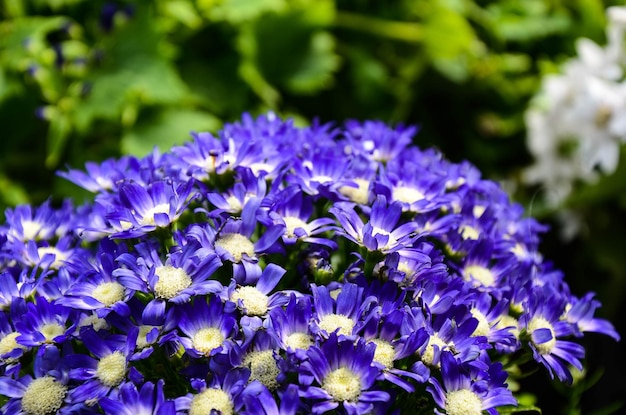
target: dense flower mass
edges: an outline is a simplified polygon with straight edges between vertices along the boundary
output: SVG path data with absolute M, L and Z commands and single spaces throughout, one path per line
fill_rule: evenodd
M 436 151 L 419 149 L 411 144 L 417 129 L 367 121 L 299 128 L 271 113 L 224 126 L 219 134 L 195 133 L 192 142 L 171 151 L 87 165 L 88 174 L 73 169 L 60 175 L 94 193 L 94 200 L 76 208 L 70 201 L 9 209 L 0 231 L 0 389 L 3 414 L 101 413 L 211 414 L 407 413 L 480 414 L 518 403 L 506 380 L 521 369 L 516 364 L 529 358 L 555 379 L 572 381 L 571 368 L 581 368 L 584 351 L 578 340 L 589 331 L 619 338 L 611 323 L 593 316 L 599 305 L 591 293 L 580 298 L 571 293 L 563 277 L 537 251 L 542 226 L 524 215 L 496 183 L 483 179 L 470 163 L 452 164 Z

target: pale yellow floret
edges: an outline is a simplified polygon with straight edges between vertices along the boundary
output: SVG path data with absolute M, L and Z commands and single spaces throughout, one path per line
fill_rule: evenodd
M 27 220 L 22 222 L 23 234 L 23 240 L 25 241 L 30 240 L 34 240 L 38 239 L 38 235 L 42 228 L 42 226 L 40 223 L 33 221 Z
M 250 376 L 250 381 L 257 380 L 271 390 L 276 389 L 279 385 L 277 378 L 280 373 L 280 370 L 273 355 L 273 350 L 264 350 L 262 351 L 252 351 L 246 355 L 243 361 L 243 365 L 248 367 L 251 371 Z
M 374 236 L 379 235 L 388 236 L 387 244 L 383 247 L 378 247 L 379 250 L 384 250 L 394 246 L 397 242 L 397 239 L 392 236 L 391 233 L 385 230 L 375 226 L 373 226 L 372 229 L 372 235 Z
M 297 349 L 308 350 L 313 343 L 313 339 L 309 334 L 300 332 L 296 332 L 287 336 L 284 341 L 285 345 L 293 349 Z
M 265 315 L 268 310 L 269 298 L 255 287 L 251 286 L 241 286 L 234 291 L 231 297 L 231 300 L 236 303 L 241 300 L 245 309 L 247 314 L 259 316 Z
M 388 369 L 393 368 L 395 357 L 395 350 L 392 344 L 382 339 L 377 338 L 372 340 L 373 343 L 376 344 L 376 347 L 373 360 L 383 365 Z
M 53 339 L 65 333 L 65 328 L 57 323 L 49 323 L 43 325 L 39 328 L 39 332 L 45 337 L 45 343 L 53 343 Z
M 475 228 L 469 225 L 461 225 L 460 229 L 461 231 L 461 235 L 464 240 L 476 240 L 480 237 L 480 232 Z
M 192 345 L 194 349 L 201 353 L 205 355 L 209 355 L 211 351 L 223 344 L 225 338 L 219 329 L 214 327 L 210 327 L 208 328 L 204 328 L 200 330 L 195 333 L 192 339 Z
M 108 322 L 104 319 L 99 317 L 95 314 L 91 314 L 81 319 L 79 323 L 79 327 L 92 327 L 96 332 L 102 329 L 105 329 L 109 327 Z
M 535 330 L 542 329 L 549 329 L 551 333 L 552 337 L 549 341 L 542 343 L 537 344 L 533 342 L 534 346 L 540 354 L 549 354 L 552 350 L 556 344 L 556 340 L 554 330 L 554 326 L 544 318 L 540 316 L 532 318 L 528 324 L 527 331 L 532 334 Z
M 464 389 L 448 392 L 446 395 L 446 399 L 445 408 L 448 415 L 482 415 L 482 402 L 479 396 L 470 390 Z
M 170 206 L 167 202 L 162 204 L 159 204 L 148 210 L 143 217 L 139 223 L 142 226 L 156 226 L 155 219 L 155 215 L 160 213 L 169 214 L 170 210 Z
M 330 372 L 325 378 L 321 387 L 332 396 L 335 401 L 355 401 L 361 395 L 361 383 L 359 377 L 347 368 L 342 367 Z
M 421 191 L 417 189 L 412 187 L 403 186 L 393 187 L 392 194 L 392 198 L 393 200 L 411 204 L 423 199 L 424 199 L 425 195 Z
M 222 236 L 215 241 L 215 248 L 221 248 L 230 253 L 233 257 L 235 262 L 241 262 L 244 254 L 251 258 L 255 257 L 254 245 L 248 238 L 243 235 L 236 233 L 230 233 Z
M 492 271 L 489 269 L 480 265 L 475 264 L 466 266 L 463 271 L 463 276 L 464 280 L 472 282 L 476 287 L 481 285 L 487 287 L 494 286 L 496 279 Z
M 18 343 L 16 339 L 22 334 L 18 332 L 13 332 L 4 336 L 0 341 L 0 356 L 10 352 L 18 348 L 25 350 L 28 348 Z
M 496 325 L 496 328 L 501 329 L 508 328 L 511 334 L 513 334 L 515 338 L 519 338 L 520 332 L 518 326 L 518 321 L 514 317 L 507 315 L 503 315 L 500 319 Z
M 192 278 L 186 273 L 184 269 L 167 265 L 157 267 L 154 274 L 159 278 L 154 288 L 155 294 L 157 298 L 171 299 L 187 288 L 192 284 Z
M 67 392 L 67 387 L 59 382 L 54 378 L 50 376 L 45 376 L 33 380 L 27 387 L 21 400 L 22 410 L 29 415 L 46 415 L 55 414 L 61 407 Z
M 230 195 L 225 199 L 228 204 L 232 212 L 241 212 L 243 208 L 242 204 L 241 203 L 238 198 L 237 199 L 234 195 Z
M 205 415 L 210 414 L 213 409 L 222 415 L 234 415 L 234 405 L 230 397 L 227 393 L 220 389 L 210 388 L 212 389 L 207 389 L 194 396 L 190 404 L 189 415 Z
M 472 308 L 470 311 L 473 317 L 478 320 L 478 324 L 476 328 L 472 334 L 472 336 L 488 336 L 490 330 L 490 326 L 489 322 L 484 314 L 478 309 Z
M 308 224 L 299 218 L 291 216 L 283 217 L 286 226 L 285 233 L 286 237 L 292 238 L 296 237 L 295 230 L 301 227 L 307 235 L 310 233 Z
M 360 204 L 367 204 L 369 200 L 369 189 L 370 181 L 363 179 L 350 179 L 350 181 L 354 182 L 358 187 L 344 186 L 340 187 L 339 190 L 340 193 L 346 196 L 353 202 Z
M 421 356 L 422 362 L 429 366 L 433 366 L 435 356 L 435 352 L 434 345 L 438 346 L 438 350 L 440 351 L 448 349 L 449 345 L 435 334 L 430 337 L 427 347 Z M 439 363 L 434 366 L 439 367 Z
M 147 325 L 140 325 L 138 335 L 136 343 L 137 348 L 142 349 L 148 347 L 153 342 L 149 342 L 148 343 L 147 336 L 154 328 L 158 328 L 157 326 Z
M 320 320 L 319 325 L 320 328 L 330 334 L 331 333 L 338 329 L 338 334 L 351 335 L 355 324 L 353 320 L 346 316 L 340 314 L 336 314 L 332 313 L 325 316 Z
M 37 248 L 39 259 L 43 259 L 46 254 L 52 254 L 56 257 L 50 266 L 50 268 L 54 269 L 58 269 L 63 266 L 64 262 L 68 259 L 68 255 L 64 252 L 61 251 L 54 247 L 41 247 Z
M 114 352 L 101 358 L 97 365 L 96 376 L 104 386 L 114 387 L 120 384 L 126 376 L 127 364 L 125 356 L 119 351 Z
M 105 282 L 98 285 L 92 292 L 92 297 L 101 303 L 108 307 L 118 302 L 119 301 L 123 300 L 125 292 L 124 286 L 116 282 Z

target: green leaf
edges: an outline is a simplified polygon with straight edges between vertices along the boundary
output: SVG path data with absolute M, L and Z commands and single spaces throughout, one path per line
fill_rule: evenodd
M 434 66 L 445 75 L 458 82 L 465 80 L 469 75 L 469 68 L 470 60 L 475 54 L 480 44 L 472 28 L 466 19 L 460 14 L 448 8 L 436 5 L 426 14 L 423 26 L 423 40 L 425 50 L 432 60 Z
M 156 146 L 162 151 L 168 151 L 172 146 L 181 144 L 190 140 L 190 131 L 217 131 L 222 123 L 215 117 L 207 113 L 195 110 L 187 109 L 169 108 L 140 120 L 131 130 L 122 137 L 121 144 L 121 149 L 123 153 L 139 156 L 145 156 Z
M 215 21 L 225 21 L 235 25 L 255 19 L 267 12 L 279 12 L 287 6 L 285 0 L 201 0 L 197 2 L 199 10 L 209 19 Z
M 47 156 L 45 162 L 46 166 L 50 169 L 56 168 L 61 157 L 66 143 L 72 131 L 71 123 L 67 116 L 59 114 L 50 121 L 47 139 Z
M 91 87 L 89 94 L 77 108 L 76 115 L 76 127 L 84 133 L 95 119 L 119 122 L 126 109 L 144 105 L 177 104 L 184 100 L 189 94 L 188 88 L 181 79 L 175 67 L 168 57 L 162 44 L 164 36 L 156 31 L 155 25 L 151 24 L 149 12 L 139 11 L 136 17 L 114 33 L 111 37 L 105 38 L 102 46 L 105 52 L 103 66 L 92 73 L 87 82 Z M 126 118 L 127 122 L 133 118 Z
M 323 29 L 332 23 L 334 12 L 332 4 L 321 1 L 280 14 L 267 14 L 253 23 L 247 30 L 243 30 L 238 40 L 239 50 L 243 57 L 241 67 L 242 73 L 255 91 L 266 90 L 267 86 L 262 84 L 261 80 L 265 80 L 268 85 L 276 85 L 298 94 L 311 94 L 329 86 L 333 80 L 333 74 L 339 67 L 339 56 L 334 53 L 335 43 L 333 36 Z

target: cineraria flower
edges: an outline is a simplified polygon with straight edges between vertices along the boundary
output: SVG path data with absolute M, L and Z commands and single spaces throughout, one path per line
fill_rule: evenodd
M 287 365 L 283 363 L 283 359 L 278 353 L 278 341 L 266 331 L 262 330 L 243 330 L 249 333 L 247 333 L 241 348 L 232 348 L 229 356 L 231 364 L 236 367 L 243 367 L 250 370 L 249 382 L 259 381 L 266 388 L 271 391 L 275 391 L 285 380 L 287 375 L 282 371 Z
M 112 335 L 103 338 L 90 328 L 84 328 L 80 334 L 81 340 L 88 351 L 92 353 L 94 357 L 84 354 L 74 354 L 66 356 L 66 364 L 70 367 L 69 378 L 84 382 L 69 392 L 68 399 L 73 403 L 96 402 L 110 393 L 113 389 L 118 387 L 127 377 L 129 369 L 129 360 L 135 348 L 137 336 L 137 331 L 130 332 L 128 336 Z
M 60 355 L 57 349 L 49 348 L 43 353 L 36 356 L 33 366 L 34 372 L 34 377 L 28 374 L 16 379 L 6 376 L 0 377 L 0 396 L 9 398 L 2 408 L 2 414 L 31 415 L 64 414 L 71 414 L 71 408 L 66 405 L 68 390 L 67 374 L 60 360 Z
M 395 252 L 409 247 L 418 236 L 413 233 L 418 228 L 418 224 L 414 222 L 408 222 L 398 226 L 402 212 L 402 205 L 396 201 L 388 204 L 385 196 L 378 195 L 372 207 L 370 219 L 367 223 L 363 223 L 357 212 L 353 209 L 354 205 L 346 202 L 337 202 L 329 211 L 336 216 L 342 228 L 336 232 L 360 246 L 364 246 L 369 251 L 379 251 L 385 253 Z
M 168 181 L 156 181 L 146 187 L 137 183 L 130 182 L 120 185 L 119 192 L 120 205 L 116 209 L 109 212 L 106 218 L 112 223 L 116 229 L 127 229 L 120 232 L 113 233 L 111 237 L 124 239 L 138 237 L 159 228 L 166 227 L 177 220 L 193 197 L 192 188 L 193 182 L 191 181 L 181 183 Z
M 57 172 L 57 175 L 93 193 L 104 193 L 113 191 L 126 177 L 125 174 L 128 168 L 129 162 L 135 159 L 129 156 L 125 156 L 118 159 L 107 159 L 101 163 L 89 162 L 85 163 L 85 171 L 70 168 L 68 172 Z
M 287 303 L 288 297 L 282 292 L 270 293 L 276 286 L 287 271 L 276 264 L 271 263 L 266 266 L 261 273 L 257 281 L 254 285 L 239 285 L 233 280 L 228 288 L 224 291 L 223 295 L 228 297 L 227 299 L 235 303 L 242 313 L 248 316 L 255 317 L 264 317 L 270 311 Z
M 235 216 L 241 213 L 244 205 L 252 198 L 261 198 L 265 197 L 267 190 L 267 184 L 265 176 L 257 176 L 248 168 L 242 168 L 237 170 L 235 179 L 236 181 L 232 188 L 221 193 L 215 192 L 210 192 L 206 194 L 207 201 L 217 208 L 207 212 L 208 216 L 218 216 L 224 213 Z
M 163 388 L 164 381 L 161 378 L 156 385 L 150 382 L 144 383 L 139 390 L 133 383 L 127 382 L 123 384 L 119 387 L 119 394 L 113 399 L 109 397 L 102 398 L 99 403 L 106 415 L 137 415 L 141 414 L 166 415 L 174 414 L 176 409 L 174 401 L 165 399 Z
M 15 329 L 21 334 L 15 339 L 19 344 L 30 347 L 34 347 L 46 344 L 59 344 L 64 343 L 74 330 L 77 322 L 74 320 L 76 313 L 72 308 L 49 303 L 44 297 L 35 297 L 35 303 L 27 303 L 27 311 L 15 324 Z
M 176 411 L 184 411 L 190 415 L 203 415 L 213 413 L 218 413 L 224 415 L 231 415 L 239 412 L 243 405 L 245 395 L 251 392 L 247 386 L 250 372 L 248 369 L 240 368 L 233 368 L 224 375 L 212 375 L 208 383 L 202 380 L 196 380 L 192 382 L 192 386 L 198 392 L 194 394 L 190 393 L 175 399 Z
M 431 387 L 426 389 L 431 393 L 437 405 L 445 412 L 435 411 L 437 415 L 480 415 L 486 411 L 492 415 L 498 415 L 497 406 L 517 405 L 517 401 L 507 388 L 505 382 L 507 375 L 499 363 L 490 364 L 487 370 L 480 369 L 475 366 L 459 362 L 448 352 L 443 352 L 441 359 L 441 371 L 442 383 L 435 377 L 430 378 Z
M 238 331 L 237 320 L 234 314 L 226 309 L 219 297 L 212 295 L 208 295 L 208 302 L 202 297 L 197 298 L 191 303 L 187 303 L 177 308 L 172 309 L 173 314 L 168 316 L 166 323 L 165 332 L 169 331 L 176 327 L 181 331 L 183 335 L 178 335 L 174 332 L 163 337 L 162 342 L 173 340 L 180 342 L 190 356 L 196 358 L 213 356 L 217 354 L 227 354 L 230 348 L 234 346 L 233 340 Z
M 245 403 L 246 414 L 255 415 L 296 415 L 297 412 L 301 405 L 297 385 L 291 384 L 286 387 L 284 392 L 279 390 L 278 395 L 279 403 L 278 405 L 273 395 L 269 390 L 263 389 L 257 394 L 246 394 L 242 397 Z
M 416 127 L 410 126 L 399 125 L 394 129 L 379 121 L 371 121 L 359 122 L 355 120 L 350 120 L 345 123 L 345 137 L 352 153 L 361 154 L 365 155 L 375 161 L 384 163 L 399 157 L 402 152 L 412 143 L 412 138 L 418 131 Z
M 9 243 L 17 241 L 25 242 L 30 240 L 35 241 L 46 240 L 50 240 L 57 236 L 61 236 L 63 230 L 68 229 L 67 219 L 71 212 L 72 206 L 69 201 L 65 201 L 63 205 L 60 209 L 56 209 L 51 206 L 51 201 L 48 200 L 34 210 L 30 205 L 20 205 L 12 209 L 5 210 L 6 226 L 0 227 L 0 234 L 6 234 Z
M 595 293 L 588 293 L 581 298 L 571 297 L 567 305 L 564 319 L 574 325 L 575 331 L 574 335 L 581 336 L 586 332 L 591 332 L 602 333 L 607 335 L 619 342 L 620 336 L 610 322 L 606 320 L 594 317 L 595 310 L 600 306 L 600 302 L 594 299 Z
M 584 349 L 580 344 L 560 339 L 573 334 L 574 330 L 571 323 L 559 319 L 565 309 L 566 299 L 562 296 L 558 295 L 553 286 L 543 286 L 533 291 L 530 298 L 524 306 L 524 313 L 520 318 L 520 327 L 524 328 L 530 339 L 529 344 L 533 351 L 533 356 L 536 361 L 544 365 L 548 370 L 553 379 L 555 375 L 562 381 L 571 383 L 573 379 L 570 366 L 582 371 L 583 366 L 580 360 L 584 357 Z
M 270 311 L 268 330 L 278 341 L 281 348 L 286 351 L 288 355 L 292 355 L 301 361 L 304 357 L 304 352 L 314 344 L 314 338 L 310 326 L 313 313 L 311 297 L 307 296 L 298 296 L 291 294 L 288 302 L 285 308 L 276 308 Z
M 353 333 L 359 330 L 359 325 L 362 324 L 361 318 L 368 310 L 375 298 L 363 298 L 363 288 L 351 283 L 346 283 L 341 286 L 335 300 L 326 286 L 319 286 L 312 284 L 311 289 L 313 296 L 315 311 L 314 318 L 312 322 L 311 329 L 315 334 L 327 337 L 334 332 L 339 336 L 347 336 L 354 339 Z
M 375 387 L 375 382 L 380 374 L 380 367 L 372 365 L 375 349 L 375 345 L 360 339 L 355 342 L 347 339 L 340 340 L 334 332 L 321 347 L 313 346 L 307 350 L 307 359 L 300 367 L 298 379 L 301 386 L 300 393 L 301 398 L 312 403 L 311 412 L 315 414 L 319 414 L 334 410 L 340 407 L 346 414 L 364 414 L 370 411 L 376 402 L 387 402 L 390 398 L 390 394 Z

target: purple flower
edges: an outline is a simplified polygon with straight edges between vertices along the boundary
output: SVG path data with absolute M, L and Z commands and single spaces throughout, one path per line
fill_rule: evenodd
M 448 352 L 443 352 L 441 359 L 441 372 L 442 382 L 433 377 L 430 382 L 432 386 L 428 388 L 438 406 L 445 412 L 435 411 L 439 415 L 453 415 L 480 414 L 486 411 L 492 415 L 498 415 L 497 406 L 517 405 L 517 401 L 506 387 L 505 381 L 507 376 L 500 363 L 489 364 L 489 362 L 484 362 L 487 368 L 481 368 L 477 365 L 464 364 L 458 361 Z
M 98 402 L 106 415 L 136 415 L 141 414 L 166 415 L 175 414 L 175 402 L 171 400 L 166 400 L 163 391 L 164 380 L 159 380 L 156 385 L 150 382 L 144 383 L 139 390 L 134 384 L 129 382 L 122 384 L 119 388 L 119 394 L 113 400 L 113 397 L 105 397 Z
M 75 310 L 61 305 L 51 304 L 43 297 L 36 297 L 35 303 L 28 303 L 26 313 L 20 317 L 19 321 L 15 322 L 15 329 L 21 334 L 16 340 L 19 344 L 30 347 L 52 344 L 60 344 L 65 342 L 74 330 L 76 323 L 74 320 L 76 314 Z
M 341 407 L 346 414 L 364 414 L 371 410 L 375 402 L 387 402 L 390 398 L 389 393 L 379 389 L 375 382 L 380 374 L 380 368 L 372 364 L 376 345 L 360 340 L 356 342 L 346 339 L 341 340 L 333 333 L 321 347 L 313 346 L 307 351 L 307 360 L 301 365 L 298 375 L 298 380 L 301 386 L 299 395 L 302 399 L 311 403 L 311 412 L 315 414 L 325 413 Z

